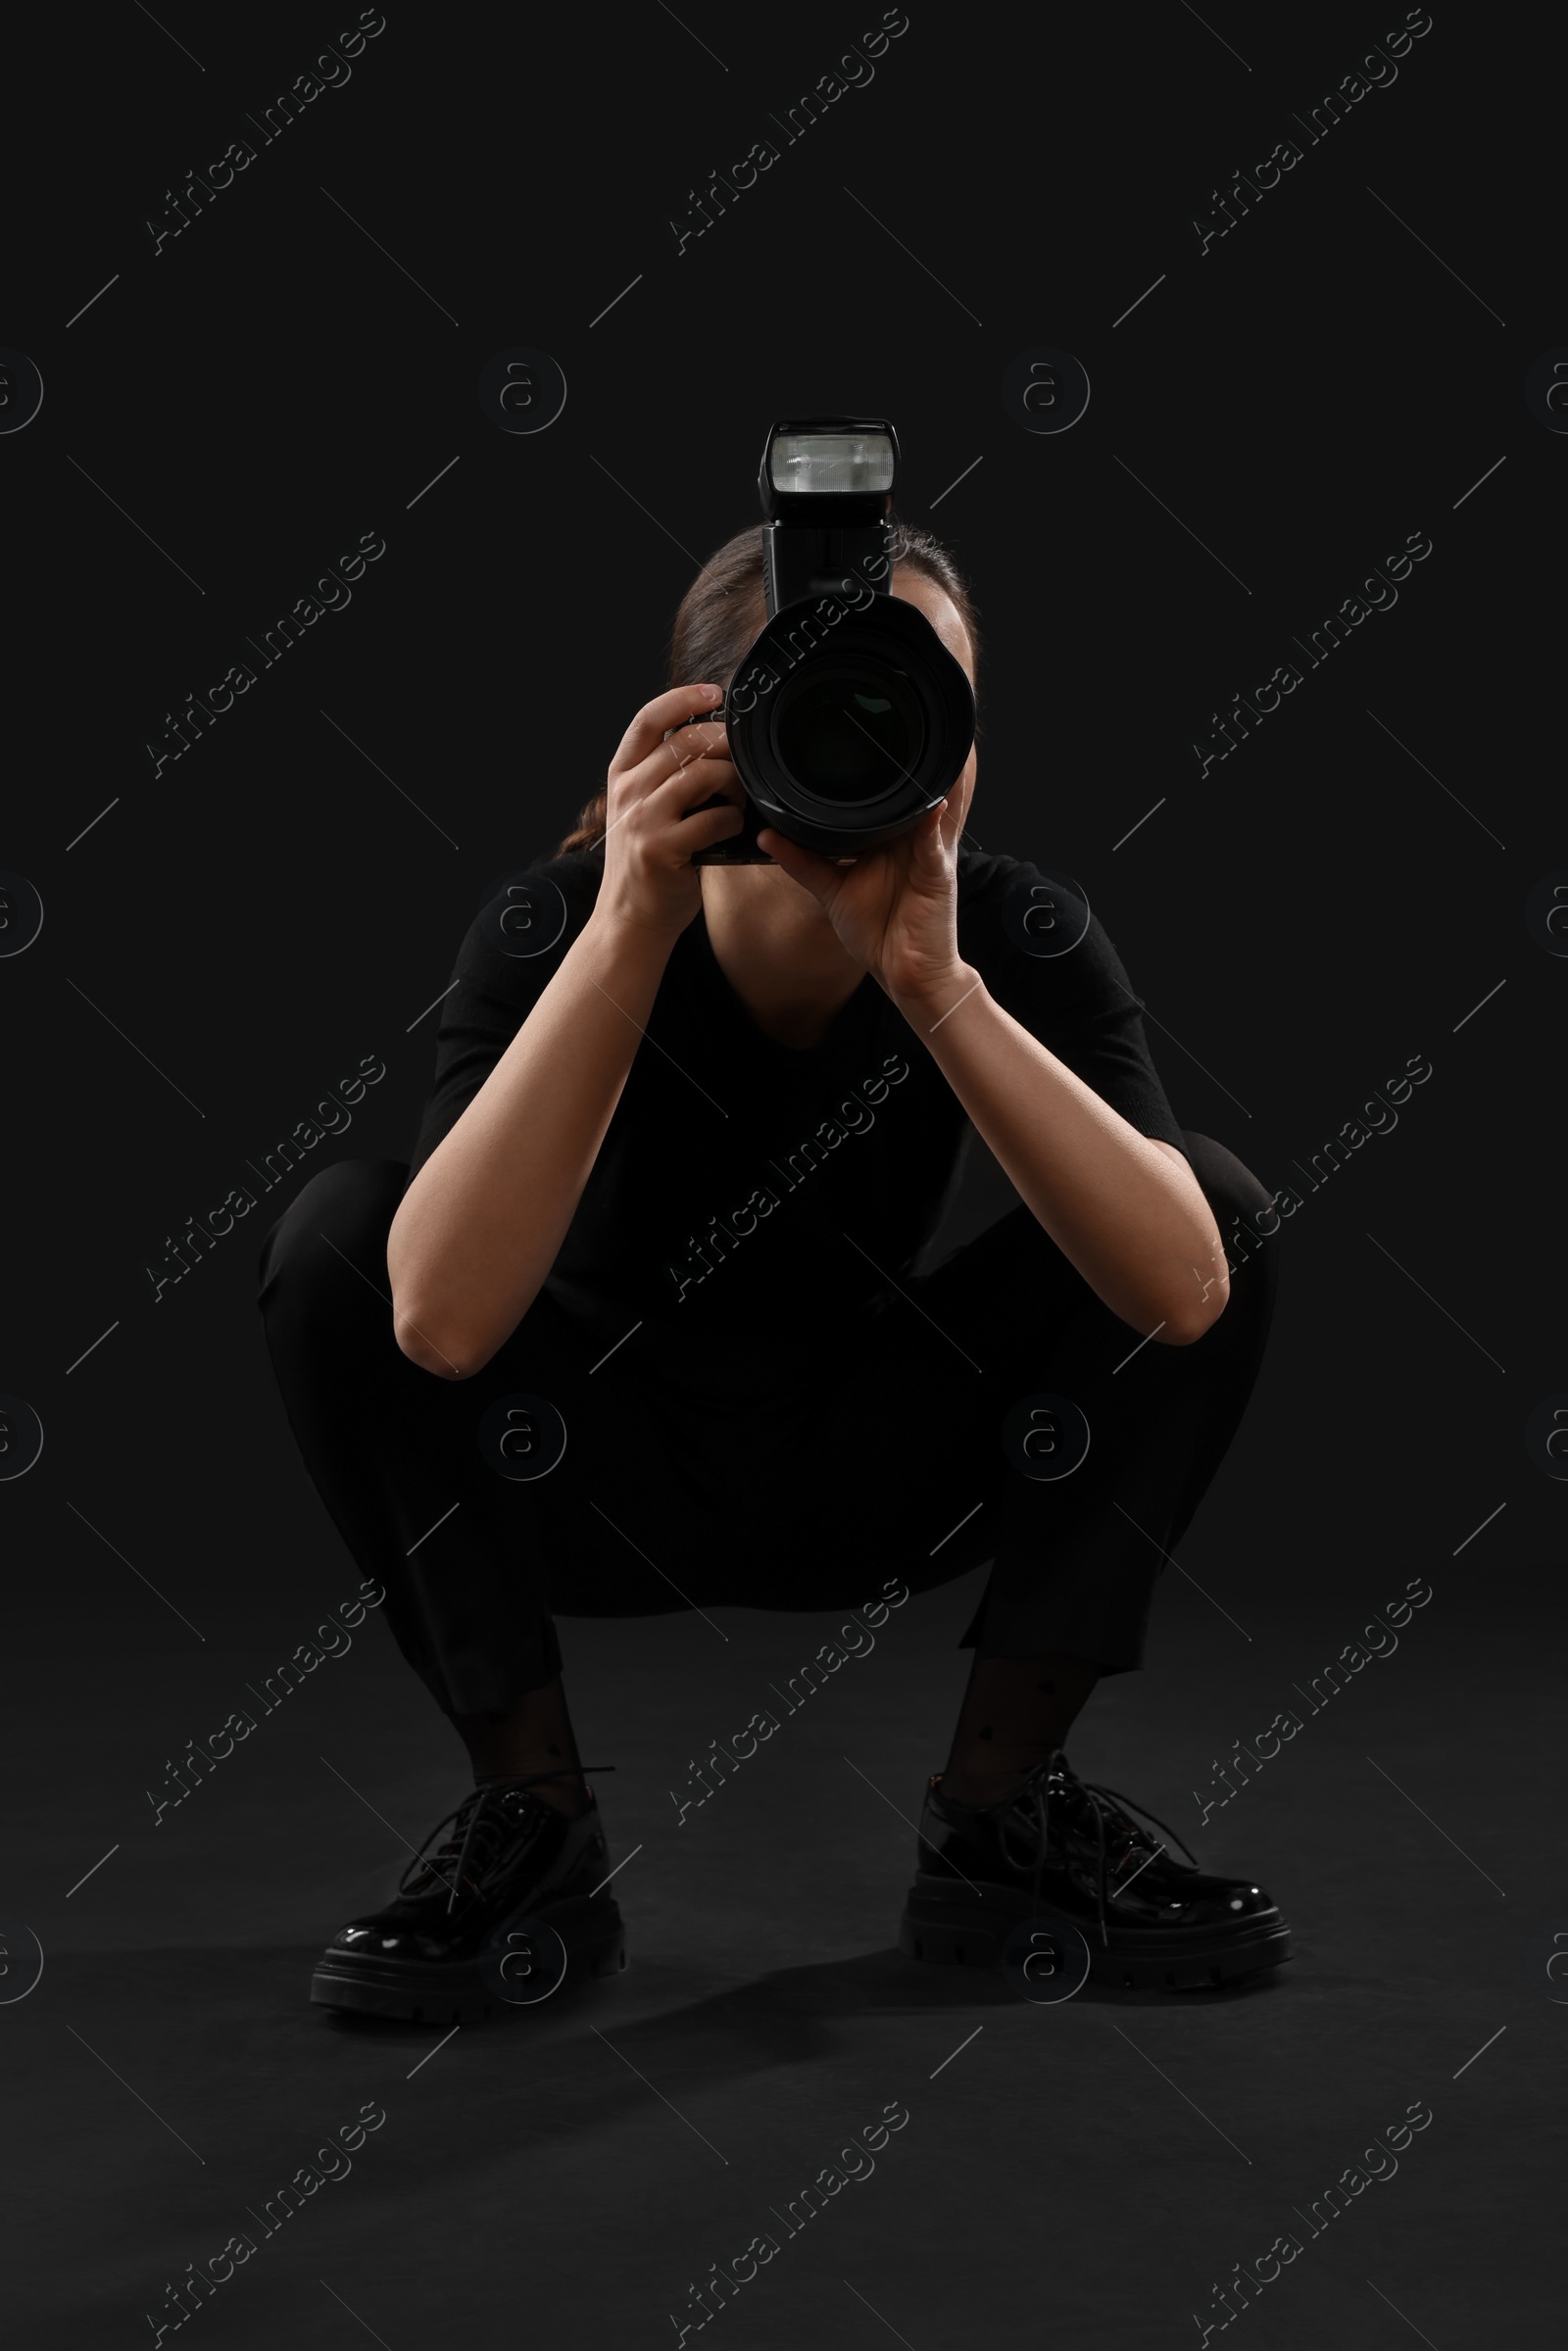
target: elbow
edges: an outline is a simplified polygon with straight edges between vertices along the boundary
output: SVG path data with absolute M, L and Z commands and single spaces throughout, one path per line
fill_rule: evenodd
M 1184 1298 L 1180 1304 L 1171 1306 L 1160 1328 L 1155 1335 L 1160 1344 L 1177 1347 L 1191 1346 L 1205 1336 L 1224 1310 L 1229 1300 L 1230 1286 L 1228 1279 L 1211 1287 L 1201 1298 Z
M 408 1359 L 434 1376 L 454 1382 L 471 1379 L 486 1368 L 523 1317 L 519 1314 L 504 1324 L 497 1324 L 493 1301 L 485 1301 L 486 1309 L 466 1312 L 449 1298 L 426 1298 L 414 1290 L 394 1284 L 392 1294 L 395 1337 L 399 1349 Z
M 483 1349 L 467 1336 L 444 1327 L 433 1310 L 411 1309 L 405 1301 L 394 1297 L 394 1334 L 400 1350 L 407 1359 L 433 1375 L 453 1382 L 469 1378 L 483 1368 L 492 1350 Z
M 515 1313 L 508 1312 L 491 1275 L 465 1262 L 452 1263 L 449 1255 L 406 1243 L 395 1220 L 389 1236 L 387 1265 L 396 1344 L 404 1357 L 437 1378 L 455 1382 L 470 1379 L 484 1370 L 516 1327 L 533 1297 L 527 1293 Z
M 1187 1266 L 1190 1284 L 1173 1288 L 1165 1305 L 1163 1324 L 1156 1335 L 1162 1344 L 1181 1347 L 1192 1346 L 1204 1337 L 1225 1310 L 1231 1295 L 1231 1267 L 1217 1229 L 1210 1220 L 1210 1243 L 1202 1253 L 1207 1270 L 1192 1259 Z
M 473 1330 L 463 1328 L 463 1318 L 453 1312 L 450 1282 L 421 1263 L 399 1230 L 400 1209 L 388 1236 L 387 1268 L 396 1344 L 404 1357 L 434 1376 L 453 1381 L 468 1378 L 483 1368 L 495 1347 L 480 1344 Z

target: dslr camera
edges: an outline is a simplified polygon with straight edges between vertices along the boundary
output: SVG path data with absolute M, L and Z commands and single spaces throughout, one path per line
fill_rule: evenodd
M 694 855 L 693 863 L 767 863 L 756 835 L 764 824 L 823 856 L 846 857 L 873 849 L 910 829 L 952 790 L 971 751 L 976 713 L 969 679 L 919 610 L 892 593 L 893 506 L 900 462 L 897 435 L 886 418 L 829 417 L 777 421 L 769 429 L 760 467 L 766 623 L 738 665 L 715 718 L 726 724 L 730 754 L 748 795 L 741 834 Z

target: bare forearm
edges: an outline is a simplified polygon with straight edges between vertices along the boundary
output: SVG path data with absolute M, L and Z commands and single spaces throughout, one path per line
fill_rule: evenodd
M 667 960 L 669 940 L 595 915 L 587 923 L 479 1093 L 414 1179 L 391 1226 L 387 1257 L 399 1346 L 425 1368 L 451 1379 L 479 1370 L 517 1325 L 538 1293 L 559 1250 L 614 1112 Z
M 1037 1219 L 1104 1303 L 1144 1337 L 1155 1333 L 1163 1344 L 1192 1342 L 1215 1319 L 1229 1296 L 1222 1244 L 1211 1213 L 1189 1168 L 1137 1131 L 995 1002 L 972 967 L 960 965 L 932 995 L 896 1003 L 941 1068 L 971 1120 Z

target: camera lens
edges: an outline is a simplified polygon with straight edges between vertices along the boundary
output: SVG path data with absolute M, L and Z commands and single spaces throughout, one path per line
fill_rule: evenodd
M 861 659 L 849 663 L 811 664 L 794 674 L 786 683 L 774 720 L 776 751 L 804 790 L 837 807 L 854 807 L 879 800 L 906 786 L 925 745 L 926 729 L 919 698 L 905 670 Z
M 953 786 L 968 757 L 974 734 L 974 700 L 968 677 L 922 612 L 903 598 L 881 591 L 860 607 L 823 593 L 779 606 L 736 670 L 727 693 L 726 721 L 731 756 L 758 818 L 804 846 L 827 855 L 855 856 L 907 831 Z M 717 852 L 697 855 L 717 862 Z

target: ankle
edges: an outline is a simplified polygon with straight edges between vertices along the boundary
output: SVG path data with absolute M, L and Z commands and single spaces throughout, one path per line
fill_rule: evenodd
M 549 1805 L 570 1817 L 578 1817 L 592 1806 L 592 1794 L 580 1772 L 570 1770 L 544 1775 L 507 1770 L 487 1772 L 475 1770 L 475 1786 L 480 1787 L 517 1784 Z
M 564 1812 L 581 1812 L 585 1803 L 579 1751 L 566 1709 L 560 1677 L 542 1689 L 523 1692 L 499 1714 L 454 1717 L 454 1726 L 466 1746 L 476 1784 L 507 1779 L 531 1780 L 535 1789 Z
M 1003 1800 L 1022 1786 L 1025 1774 L 993 1770 L 983 1773 L 950 1769 L 941 1776 L 941 1792 L 951 1801 L 971 1809 L 985 1808 Z
M 535 1782 L 530 1791 L 570 1818 L 580 1817 L 593 1803 L 592 1793 L 580 1773 Z
M 942 1792 L 952 1800 L 975 1809 L 1000 1802 L 1022 1788 L 1031 1773 L 1049 1760 L 1050 1749 L 1004 1759 L 987 1756 L 979 1761 L 951 1762 L 941 1776 Z

